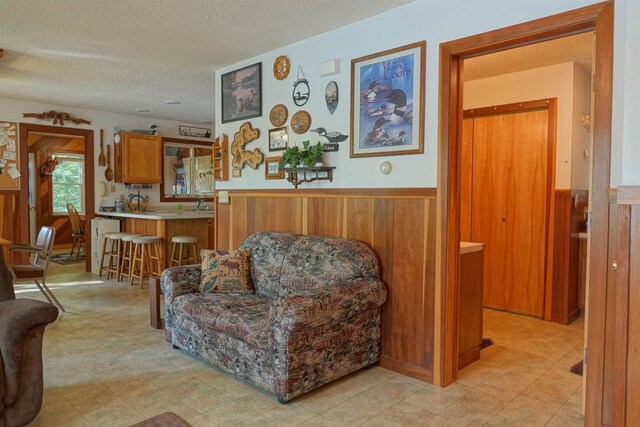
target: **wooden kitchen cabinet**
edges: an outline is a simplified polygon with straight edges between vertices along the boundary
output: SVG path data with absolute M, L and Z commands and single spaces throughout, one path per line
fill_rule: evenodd
M 150 135 L 122 132 L 121 135 L 121 142 L 118 144 L 114 144 L 114 172 L 115 182 L 128 183 L 150 184 L 162 182 L 162 143 L 161 136 L 157 135 Z

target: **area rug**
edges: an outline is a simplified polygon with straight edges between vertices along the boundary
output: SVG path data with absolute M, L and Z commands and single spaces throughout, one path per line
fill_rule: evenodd
M 72 257 L 67 253 L 61 254 L 53 255 L 50 259 L 50 261 L 57 264 L 66 265 L 80 263 L 85 263 L 85 255 L 75 256 Z
M 575 364 L 570 368 L 570 372 L 577 375 L 582 376 L 583 376 L 583 359 Z
M 167 412 L 162 414 L 161 414 L 132 425 L 131 427 L 190 427 L 192 426 L 172 412 Z

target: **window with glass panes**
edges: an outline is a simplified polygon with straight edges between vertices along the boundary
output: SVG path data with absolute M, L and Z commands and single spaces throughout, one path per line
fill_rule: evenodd
M 71 202 L 79 213 L 84 212 L 84 156 L 80 155 L 62 153 L 53 156 L 61 162 L 57 166 L 51 177 L 52 181 L 52 201 L 54 214 L 67 214 L 66 204 Z

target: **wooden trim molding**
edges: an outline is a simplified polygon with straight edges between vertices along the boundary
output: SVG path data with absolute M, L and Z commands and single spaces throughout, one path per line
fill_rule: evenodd
M 640 205 L 640 185 L 638 186 L 618 186 L 617 192 L 615 196 L 617 200 L 617 205 Z
M 594 78 L 595 90 L 592 132 L 594 140 L 592 157 L 593 169 L 591 180 L 591 241 L 600 243 L 590 246 L 588 335 L 589 355 L 586 376 L 586 424 L 591 426 L 607 423 L 603 418 L 603 406 L 610 404 L 605 401 L 603 388 L 607 282 L 607 246 L 601 243 L 609 241 L 609 197 L 611 130 L 613 51 L 613 2 L 608 1 L 540 19 L 441 44 L 440 50 L 439 97 L 439 134 L 438 163 L 439 167 L 438 228 L 437 242 L 439 251 L 436 267 L 436 317 L 436 351 L 434 383 L 445 386 L 455 380 L 457 357 L 456 293 L 459 256 L 459 212 L 460 174 L 458 163 L 463 113 L 462 109 L 463 59 L 590 31 L 596 31 L 596 44 Z
M 558 100 L 554 98 L 552 99 L 546 99 L 498 105 L 495 106 L 469 109 L 463 111 L 463 118 L 467 118 L 500 114 L 512 113 L 520 111 L 527 111 L 545 109 L 550 108 L 550 103 Z
M 221 189 L 217 191 L 228 191 L 230 195 L 255 196 L 268 195 L 272 197 L 299 197 L 303 196 L 324 197 L 362 197 L 385 198 L 391 197 L 396 198 L 437 198 L 437 188 L 355 188 L 333 189 L 231 189 L 227 190 Z

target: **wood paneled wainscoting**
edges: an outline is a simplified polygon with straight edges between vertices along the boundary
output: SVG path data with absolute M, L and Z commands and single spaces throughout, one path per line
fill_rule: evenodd
M 389 295 L 382 311 L 382 355 L 380 366 L 427 381 L 433 382 L 434 334 L 435 250 L 436 236 L 436 190 L 429 188 L 411 189 L 251 190 L 229 191 L 230 204 L 217 204 L 216 249 L 237 248 L 244 238 L 256 232 L 267 230 L 357 239 L 367 243 L 375 250 L 381 263 L 382 279 L 388 287 Z
M 613 379 L 613 425 L 630 426 L 637 425 L 640 415 L 640 186 L 618 187 L 617 196 L 617 209 L 612 209 L 612 230 L 616 235 L 615 251 L 609 266 L 615 275 L 615 310 L 615 323 L 606 329 L 613 333 L 614 339 L 605 355 L 612 355 L 612 360 L 608 360 L 605 366 L 610 367 L 611 375 L 604 377 Z M 605 381 L 605 393 L 608 388 Z

